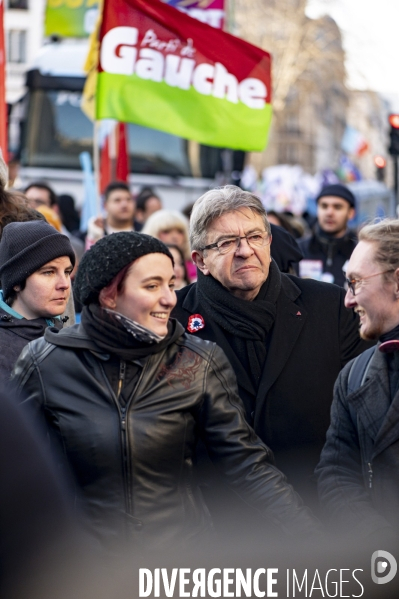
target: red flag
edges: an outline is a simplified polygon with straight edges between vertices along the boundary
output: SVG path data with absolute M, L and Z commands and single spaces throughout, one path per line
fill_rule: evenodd
M 0 147 L 2 151 L 5 162 L 8 162 L 7 133 L 7 108 L 5 94 L 5 65 L 6 63 L 4 37 L 4 4 L 3 0 L 0 0 Z
M 167 132 L 208 145 L 251 151 L 264 150 L 271 119 L 271 58 L 268 53 L 244 41 L 198 21 L 157 0 L 104 0 L 103 18 L 100 33 L 100 58 L 98 68 L 96 103 L 96 118 L 130 122 Z
M 108 184 L 112 181 L 118 180 L 127 182 L 129 171 L 129 159 L 127 143 L 128 131 L 126 123 L 117 123 L 111 132 L 106 137 L 101 151 L 100 166 L 100 192 L 103 193 Z
M 129 159 L 127 143 L 128 135 L 127 125 L 124 123 L 118 123 L 117 128 L 117 153 L 116 176 L 117 180 L 126 182 L 128 178 L 129 170 Z

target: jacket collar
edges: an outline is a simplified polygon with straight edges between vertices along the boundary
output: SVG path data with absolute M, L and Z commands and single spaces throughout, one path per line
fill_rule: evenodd
M 77 349 L 86 349 L 95 353 L 96 355 L 105 357 L 103 359 L 108 359 L 109 355 L 98 347 L 89 337 L 85 331 L 84 326 L 80 323 L 59 331 L 54 327 L 50 327 L 46 329 L 44 336 L 46 340 L 56 346 Z
M 81 322 L 65 329 L 59 330 L 54 327 L 48 327 L 44 334 L 45 340 L 52 344 L 60 347 L 76 349 L 83 349 L 91 351 L 94 354 L 100 359 L 107 361 L 110 357 L 110 353 L 98 346 L 86 332 Z M 176 338 L 180 337 L 183 333 L 183 329 L 180 323 L 176 323 Z M 139 358 L 138 360 L 131 360 L 141 363 Z
M 336 238 L 324 232 L 317 223 L 314 228 L 312 237 L 310 238 L 309 249 L 315 253 L 319 251 L 323 253 L 327 253 L 329 247 L 334 257 L 339 251 L 345 258 L 349 259 L 357 242 L 357 239 L 355 233 L 349 229 L 345 233 L 342 237 Z

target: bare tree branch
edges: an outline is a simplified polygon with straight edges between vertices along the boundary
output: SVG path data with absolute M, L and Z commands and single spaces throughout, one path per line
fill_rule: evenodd
M 273 61 L 273 107 L 276 114 L 284 110 L 290 91 L 301 77 L 318 68 L 317 79 L 330 77 L 334 73 L 344 79 L 343 65 L 344 57 L 339 30 L 334 21 L 328 17 L 309 19 L 305 12 L 307 0 L 239 0 L 235 0 L 235 34 L 272 53 Z

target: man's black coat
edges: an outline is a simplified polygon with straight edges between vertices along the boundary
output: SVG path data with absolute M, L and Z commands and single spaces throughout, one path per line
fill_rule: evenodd
M 222 328 L 212 320 L 212 314 L 205 311 L 199 301 L 195 283 L 177 292 L 178 302 L 173 314 L 186 328 L 190 314 L 201 314 L 206 326 L 193 335 L 214 341 L 224 350 L 236 373 L 240 395 L 244 403 L 248 420 L 260 437 L 274 451 L 277 467 L 283 471 L 299 493 L 306 499 L 314 494 L 313 472 L 317 464 L 329 424 L 334 382 L 343 366 L 369 346 L 359 338 L 357 315 L 344 307 L 344 290 L 338 286 L 283 274 L 281 289 L 277 302 L 277 313 L 275 321 L 267 340 L 267 355 L 257 396 L 253 395 L 249 378 L 229 344 Z

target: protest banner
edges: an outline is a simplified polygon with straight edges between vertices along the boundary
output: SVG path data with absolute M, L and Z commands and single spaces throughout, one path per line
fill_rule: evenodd
M 63 37 L 87 37 L 93 32 L 98 14 L 99 10 L 99 0 L 47 0 L 45 15 L 45 36 L 57 35 Z M 161 0 L 172 6 L 205 23 L 217 28 L 223 28 L 224 24 L 225 16 L 224 0 Z
M 131 122 L 170 133 L 208 145 L 248 151 L 262 151 L 266 145 L 271 118 L 271 58 L 268 53 L 242 40 L 193 19 L 158 0 L 105 0 L 100 35 L 100 52 L 96 96 L 96 119 L 112 118 L 126 122 Z
M 55 35 L 63 37 L 87 37 L 94 29 L 98 14 L 99 0 L 47 0 L 45 14 L 45 36 Z

